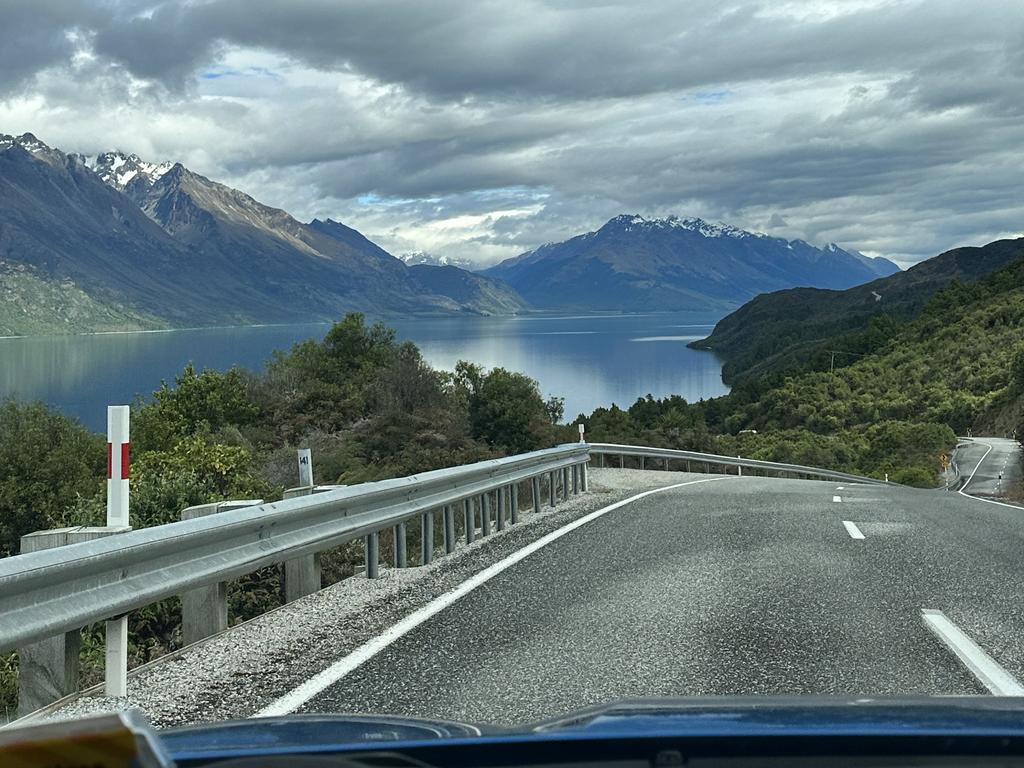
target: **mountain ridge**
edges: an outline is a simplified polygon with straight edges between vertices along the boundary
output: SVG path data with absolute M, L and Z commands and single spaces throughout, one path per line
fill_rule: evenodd
M 829 249 L 819 249 L 801 240 L 789 241 L 695 218 L 671 217 L 650 219 L 637 214 L 619 214 L 595 231 L 584 233 L 558 243 L 549 243 L 484 270 L 480 274 L 504 279 L 534 305 L 543 308 L 631 311 L 672 310 L 730 311 L 762 291 L 803 284 L 844 288 L 900 269 L 888 260 L 855 255 L 832 243 Z
M 76 330 L 103 330 L 102 316 L 114 317 L 122 330 L 125 318 L 136 317 L 138 327 L 152 327 L 152 322 L 174 325 L 334 319 L 348 311 L 409 314 L 467 312 L 487 314 L 523 311 L 527 304 L 503 283 L 485 277 L 466 281 L 427 279 L 350 227 L 330 220 L 305 223 L 240 191 L 197 174 L 179 163 L 152 163 L 122 152 L 107 152 L 91 158 L 51 148 L 30 133 L 16 137 L 0 134 L 0 186 L 5 204 L 0 207 L 0 264 L 29 265 L 31 282 L 62 281 L 109 310 L 70 313 L 68 317 L 94 317 L 99 325 L 83 321 Z M 29 329 L 45 326 L 43 317 L 23 323 Z M 26 284 L 30 274 L 18 272 L 20 284 Z M 75 293 L 80 307 L 89 303 Z M 444 295 L 448 287 L 458 295 Z

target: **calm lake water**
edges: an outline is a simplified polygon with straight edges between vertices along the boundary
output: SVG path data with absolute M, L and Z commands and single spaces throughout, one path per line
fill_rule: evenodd
M 719 361 L 710 353 L 687 349 L 686 342 L 708 336 L 717 317 L 689 314 L 652 314 L 648 315 L 600 316 L 386 319 L 402 339 L 414 341 L 433 366 L 450 370 L 459 359 L 525 372 L 540 382 L 543 393 L 565 397 L 567 418 L 613 403 L 628 407 L 638 396 L 679 394 L 691 401 L 721 395 L 729 390 L 721 381 Z M 76 417 L 95 430 L 104 430 L 106 405 L 130 402 L 136 394 L 149 395 L 164 380 L 171 381 L 189 360 L 198 368 L 224 369 L 237 365 L 259 371 L 274 349 L 286 349 L 301 339 L 324 336 L 329 324 L 302 324 L 298 325 L 207 329 L 98 335 L 0 339 L 0 395 L 42 400 Z

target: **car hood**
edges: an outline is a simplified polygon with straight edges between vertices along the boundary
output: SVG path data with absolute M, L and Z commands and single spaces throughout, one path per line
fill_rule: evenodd
M 589 708 L 547 721 L 512 727 L 390 716 L 344 715 L 302 715 L 214 723 L 160 731 L 160 738 L 173 754 L 194 757 L 203 754 L 252 751 L 271 752 L 330 747 L 337 749 L 392 749 L 406 745 L 443 741 L 502 741 L 661 737 L 882 736 L 1024 736 L 1024 702 L 1016 698 L 982 697 L 873 698 L 786 697 L 635 699 Z

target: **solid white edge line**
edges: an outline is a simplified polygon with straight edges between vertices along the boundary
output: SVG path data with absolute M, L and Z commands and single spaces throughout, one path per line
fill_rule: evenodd
M 941 642 L 947 646 L 967 668 L 994 696 L 1024 696 L 1024 688 L 1017 679 L 994 660 L 940 610 L 932 609 L 921 609 L 922 618 L 927 628 L 935 634 Z
M 863 540 L 865 538 L 863 534 L 859 529 L 856 524 L 850 521 L 845 521 L 844 519 L 843 524 L 851 538 Z
M 960 489 L 956 492 L 966 498 L 973 500 L 1019 510 L 1024 509 L 1021 505 L 1012 504 L 979 497 L 965 492 L 965 490 L 974 477 L 984 460 L 992 449 L 994 445 L 983 443 L 979 443 L 988 446 L 988 450 L 983 455 L 968 479 Z M 972 442 L 976 442 L 972 438 Z
M 690 485 L 727 479 L 726 477 L 714 477 L 681 483 L 645 491 L 590 513 L 544 536 L 474 575 L 449 592 L 445 593 L 418 609 L 322 671 L 251 716 L 255 718 L 281 716 L 291 713 L 300 707 L 408 633 L 483 584 L 524 559 L 572 531 L 616 509 L 651 495 Z
M 837 495 L 833 495 L 832 501 L 838 503 L 838 502 L 842 502 L 842 500 L 841 496 Z

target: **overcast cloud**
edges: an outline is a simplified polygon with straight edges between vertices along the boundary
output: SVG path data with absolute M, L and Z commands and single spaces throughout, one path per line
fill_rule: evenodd
M 957 245 L 978 244 L 1024 232 L 1024 4 L 1020 0 L 765 2 L 542 0 L 214 0 L 156 3 L 139 0 L 0 0 L 0 133 L 33 132 L 53 146 L 89 154 L 116 147 L 155 160 L 174 159 L 304 219 L 331 217 L 354 226 L 395 253 L 418 250 L 490 262 L 594 228 L 618 213 L 697 215 L 780 236 L 839 244 L 910 263 Z

